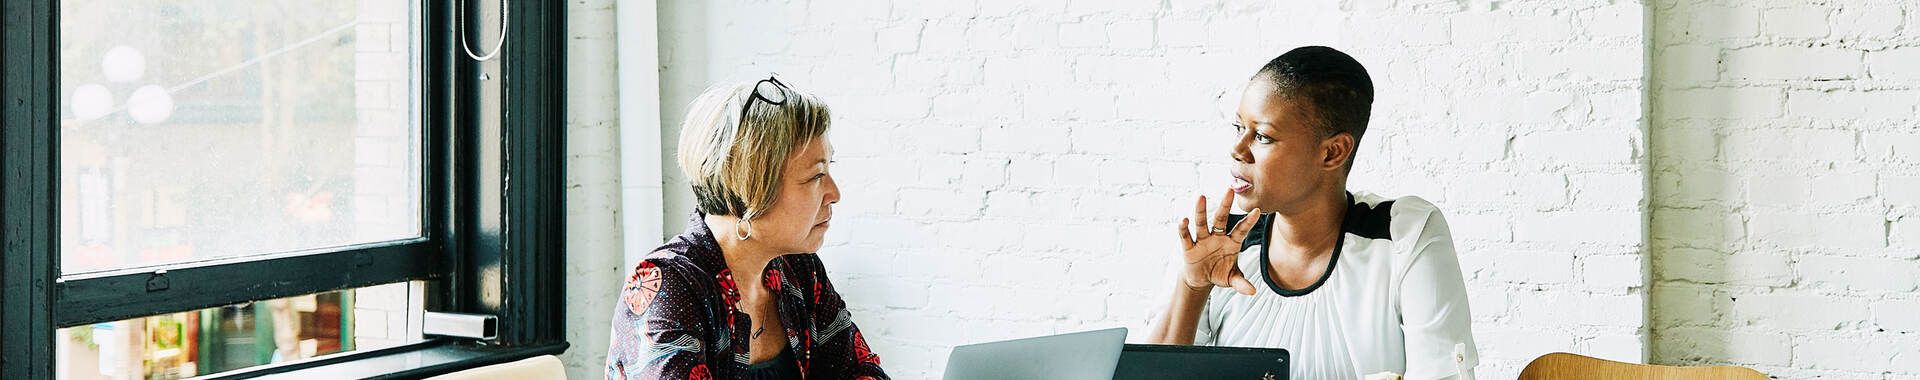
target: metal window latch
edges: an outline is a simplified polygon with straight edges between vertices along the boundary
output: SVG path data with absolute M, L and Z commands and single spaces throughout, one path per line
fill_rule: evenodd
M 159 270 L 152 273 L 146 282 L 146 291 L 150 293 L 153 292 L 164 291 L 170 289 L 170 279 L 166 276 L 167 270 Z
M 454 337 L 482 340 L 491 340 L 497 337 L 498 325 L 496 317 L 492 315 L 444 312 L 424 312 L 422 332 L 425 335 L 432 335 Z

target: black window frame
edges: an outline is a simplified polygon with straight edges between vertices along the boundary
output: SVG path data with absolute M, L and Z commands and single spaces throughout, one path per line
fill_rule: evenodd
M 564 350 L 564 162 L 565 2 L 508 1 L 506 44 L 499 57 L 482 63 L 460 51 L 459 32 L 472 42 L 497 39 L 499 0 L 468 3 L 465 15 L 456 15 L 460 0 L 420 0 L 421 49 L 422 237 L 417 238 L 237 259 L 80 275 L 62 279 L 59 269 L 59 0 L 8 0 L 0 4 L 0 112 L 0 237 L 0 379 L 51 379 L 56 328 L 405 281 L 425 281 L 427 310 L 493 314 L 501 321 L 497 340 L 473 341 L 438 338 L 400 347 L 343 354 L 310 361 L 276 364 L 213 375 L 213 379 L 288 376 L 417 378 Z M 471 30 L 459 31 L 455 17 L 466 17 Z

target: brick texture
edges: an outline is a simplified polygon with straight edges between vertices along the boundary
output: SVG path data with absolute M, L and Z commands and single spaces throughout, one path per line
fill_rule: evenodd
M 657 231 L 657 226 L 623 226 L 621 132 L 618 64 L 617 60 L 615 0 L 579 0 L 567 2 L 567 63 L 565 144 L 568 151 L 565 164 L 566 232 L 565 269 L 566 286 L 565 339 L 573 346 L 560 356 L 568 379 L 595 379 L 604 377 L 609 334 L 608 320 L 629 269 L 621 252 L 625 230 Z M 651 156 L 657 147 L 633 148 Z M 657 244 L 652 237 L 631 236 L 635 239 Z M 633 0 L 617 4 L 652 4 L 648 1 Z
M 846 192 L 824 257 L 888 369 L 901 378 L 936 378 L 954 345 L 1114 326 L 1144 329 L 1164 286 L 1159 279 L 1175 246 L 1165 232 L 1191 197 L 1223 186 L 1225 121 L 1247 76 L 1272 56 L 1301 45 L 1335 45 L 1366 63 L 1378 88 L 1374 122 L 1359 151 L 1351 189 L 1428 198 L 1448 213 L 1458 245 L 1482 354 L 1481 378 L 1512 378 L 1528 360 L 1556 350 L 1662 364 L 1751 366 L 1777 378 L 1920 378 L 1920 280 L 1920 68 L 1920 5 L 1890 0 L 1778 1 L 1352 1 L 1340 2 L 1008 0 L 920 2 L 879 0 L 829 1 L 668 0 L 659 6 L 664 231 L 675 233 L 693 204 L 670 159 L 686 104 L 709 85 L 777 73 L 826 97 L 835 110 L 836 174 Z
M 667 158 L 689 99 L 714 83 L 753 79 L 773 71 L 825 97 L 835 110 L 836 175 L 845 192 L 824 257 L 887 368 L 900 378 L 936 378 L 954 345 L 1113 326 L 1144 330 L 1166 285 L 1159 279 L 1175 249 L 1170 229 L 1192 197 L 1224 187 L 1230 111 L 1248 77 L 1265 61 L 1297 45 L 1330 45 L 1366 63 L 1378 88 L 1373 123 L 1360 148 L 1351 189 L 1423 197 L 1440 205 L 1454 226 L 1483 353 L 1482 378 L 1512 378 L 1528 360 L 1553 351 L 1595 352 L 1618 360 L 1643 361 L 1646 353 L 1646 181 L 1644 5 L 1634 2 L 1314 2 L 1286 4 L 1244 1 L 715 1 L 661 1 L 662 124 Z M 692 203 L 681 178 L 668 166 L 663 224 L 676 233 Z M 1846 78 L 1875 74 L 1855 51 Z M 1780 102 L 1788 94 L 1774 89 L 1741 95 Z M 1757 23 L 1757 12 L 1725 23 Z
M 1920 219 L 1912 179 L 1920 168 L 1902 149 L 1916 132 L 1916 104 L 1920 104 L 1917 4 L 1868 0 L 1809 2 L 1699 2 L 1660 0 L 1652 4 L 1651 134 L 1656 136 L 1652 145 L 1651 316 L 1653 361 L 1664 365 L 1746 365 L 1778 378 L 1906 379 L 1920 377 L 1915 338 L 1919 241 L 1902 236 L 1902 224 Z

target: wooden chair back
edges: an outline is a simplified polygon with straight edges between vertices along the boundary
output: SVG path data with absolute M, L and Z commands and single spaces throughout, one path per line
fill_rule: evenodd
M 1710 380 L 1769 380 L 1767 376 L 1749 368 L 1728 366 L 1682 367 L 1625 363 L 1566 353 L 1551 353 L 1536 359 L 1526 366 L 1519 376 L 1518 380 L 1580 380 L 1623 379 L 1672 380 L 1687 379 Z

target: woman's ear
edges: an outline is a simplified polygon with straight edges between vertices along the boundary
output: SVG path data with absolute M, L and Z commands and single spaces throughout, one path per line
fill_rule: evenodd
M 1342 132 L 1324 140 L 1321 145 L 1323 153 L 1322 170 L 1339 170 L 1344 168 L 1350 161 L 1356 146 L 1356 141 L 1351 134 Z

